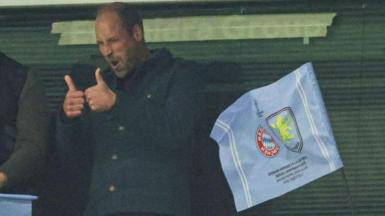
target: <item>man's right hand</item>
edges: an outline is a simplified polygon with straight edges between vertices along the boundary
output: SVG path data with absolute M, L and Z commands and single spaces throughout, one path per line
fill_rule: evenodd
M 4 186 L 5 184 L 6 186 L 7 180 L 7 175 L 4 173 L 0 171 L 0 188 Z
M 85 95 L 83 91 L 77 90 L 75 85 L 72 79 L 68 74 L 64 78 L 68 88 L 63 104 L 63 108 L 65 115 L 69 118 L 74 118 L 80 116 L 84 107 L 85 99 Z

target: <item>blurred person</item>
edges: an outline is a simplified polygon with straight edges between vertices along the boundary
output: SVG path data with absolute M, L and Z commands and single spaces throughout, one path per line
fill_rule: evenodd
M 41 85 L 34 72 L 0 52 L 0 190 L 10 192 L 26 192 L 15 190 L 15 188 L 22 188 L 29 183 L 30 180 L 42 173 L 45 162 L 47 144 L 49 137 L 49 124 L 50 114 L 47 107 L 47 102 Z

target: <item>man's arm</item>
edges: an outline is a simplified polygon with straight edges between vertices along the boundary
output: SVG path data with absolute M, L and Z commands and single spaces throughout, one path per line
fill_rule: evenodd
M 15 148 L 9 159 L 0 167 L 0 185 L 8 184 L 13 185 L 24 181 L 41 172 L 45 163 L 46 157 L 47 144 L 49 139 L 49 134 L 50 114 L 47 105 L 47 103 L 43 89 L 32 71 L 29 73 L 21 94 L 18 105 L 19 106 L 16 123 L 17 131 Z
M 89 129 L 89 125 L 88 112 L 90 111 L 86 103 L 85 98 L 84 91 L 78 88 L 73 81 L 70 75 L 66 75 L 64 79 L 68 88 L 63 103 L 57 111 L 55 121 L 56 125 L 55 129 L 55 143 L 56 157 L 55 157 L 57 168 L 55 174 L 57 181 L 59 185 L 56 189 L 65 205 L 72 207 L 64 210 L 63 214 L 71 214 L 74 212 L 83 212 L 88 196 L 87 190 L 89 186 L 92 164 L 93 133 Z

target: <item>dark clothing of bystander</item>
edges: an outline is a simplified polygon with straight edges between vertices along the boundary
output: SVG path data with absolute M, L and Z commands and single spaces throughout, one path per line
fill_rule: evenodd
M 6 173 L 8 180 L 8 186 L 12 186 L 29 180 L 34 176 L 42 172 L 45 161 L 47 144 L 49 139 L 49 125 L 50 117 L 44 92 L 40 83 L 35 74 L 26 67 L 20 64 L 1 53 L 0 54 L 0 150 L 0 171 Z

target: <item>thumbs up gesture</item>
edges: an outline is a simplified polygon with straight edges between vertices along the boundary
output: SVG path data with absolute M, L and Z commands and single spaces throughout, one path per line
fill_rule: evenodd
M 114 105 L 116 101 L 116 95 L 108 86 L 103 79 L 102 74 L 101 76 L 100 68 L 97 68 L 95 72 L 95 76 L 97 84 L 85 90 L 85 97 L 88 104 L 91 110 L 95 112 L 101 112 L 110 110 Z
M 72 79 L 68 74 L 64 78 L 68 88 L 63 104 L 63 108 L 65 115 L 69 118 L 74 118 L 80 116 L 84 107 L 84 95 L 83 91 L 77 90 L 75 85 Z

